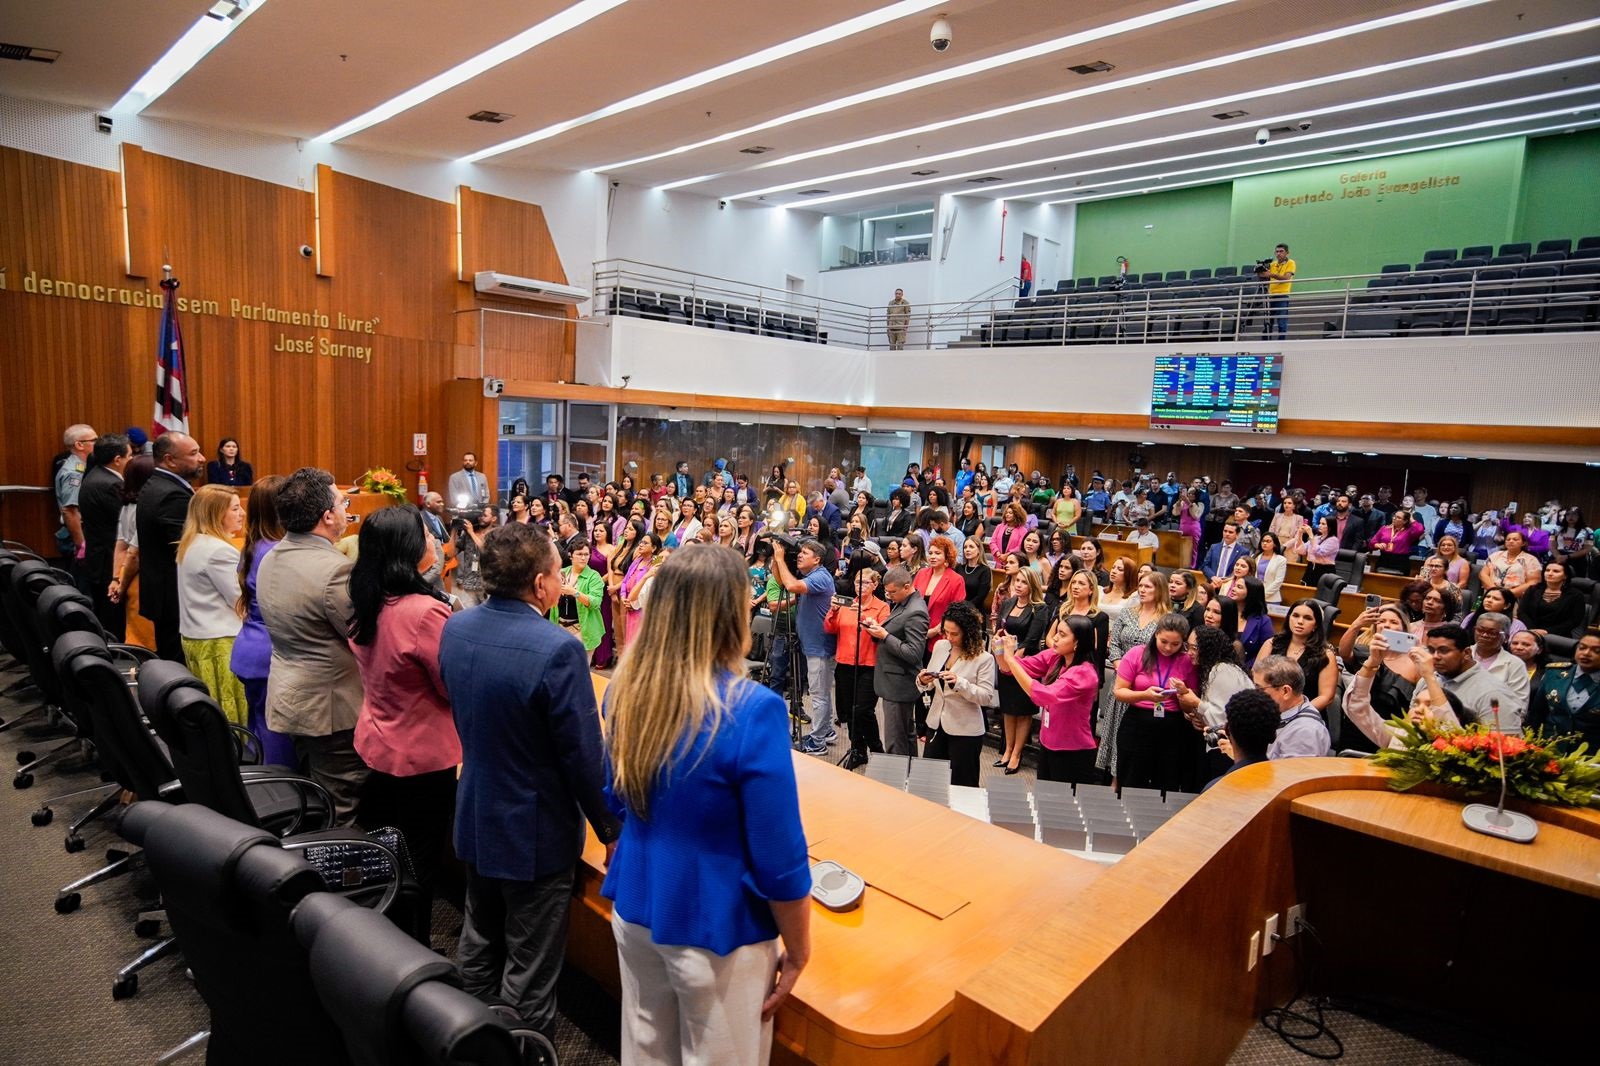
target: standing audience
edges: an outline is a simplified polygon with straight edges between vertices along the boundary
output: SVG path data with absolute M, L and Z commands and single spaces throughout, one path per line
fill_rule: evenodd
M 231 722 L 245 728 L 248 724 L 248 708 L 243 686 L 231 668 L 232 651 L 243 621 L 237 612 L 240 551 L 231 543 L 243 530 L 246 516 L 236 490 L 222 485 L 206 485 L 197 490 L 190 500 L 187 519 L 177 549 L 177 571 L 181 638 L 185 661 L 191 673 L 204 682 L 210 694 Z

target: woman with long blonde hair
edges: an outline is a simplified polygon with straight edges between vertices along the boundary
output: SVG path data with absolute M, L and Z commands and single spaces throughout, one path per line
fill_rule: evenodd
M 766 1063 L 771 1055 L 772 1019 L 809 959 L 810 875 L 782 698 L 741 676 L 749 644 L 746 565 L 738 552 L 713 545 L 672 554 L 652 580 L 651 605 L 607 692 L 603 729 L 611 775 L 609 790 L 624 825 L 601 892 L 613 901 L 612 920 L 622 975 L 622 1056 L 626 1061 L 679 1061 L 691 1045 L 697 1062 Z M 683 1019 L 684 1029 L 661 1030 L 660 1018 Z
M 244 529 L 245 513 L 236 489 L 219 484 L 200 487 L 190 499 L 186 521 L 177 546 L 177 578 L 180 613 L 179 626 L 186 664 L 233 723 L 248 727 L 249 713 L 243 684 L 230 668 L 233 646 L 244 622 L 238 611 L 240 551 L 232 542 Z

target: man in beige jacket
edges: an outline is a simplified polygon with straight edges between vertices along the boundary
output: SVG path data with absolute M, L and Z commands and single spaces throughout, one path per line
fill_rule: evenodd
M 887 330 L 891 350 L 904 350 L 911 314 L 911 305 L 904 295 L 903 289 L 896 288 L 894 297 L 887 306 Z
M 347 580 L 354 563 L 335 546 L 347 527 L 347 499 L 326 471 L 303 467 L 288 478 L 277 497 L 279 515 L 286 531 L 283 540 L 261 560 L 257 581 L 260 609 L 273 646 L 265 706 L 270 729 L 292 737 L 302 768 L 334 797 L 336 825 L 350 825 L 368 769 L 353 747 L 354 728 L 363 700 L 362 680 L 348 641 L 353 611 Z

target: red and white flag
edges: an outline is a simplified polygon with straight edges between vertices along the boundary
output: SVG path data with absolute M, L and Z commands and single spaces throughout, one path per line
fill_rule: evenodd
M 173 431 L 189 433 L 185 357 L 179 324 L 176 315 L 176 291 L 180 285 L 177 279 L 169 277 L 159 283 L 165 294 L 165 305 L 159 337 L 155 382 L 156 388 L 151 438 L 159 437 L 163 433 Z

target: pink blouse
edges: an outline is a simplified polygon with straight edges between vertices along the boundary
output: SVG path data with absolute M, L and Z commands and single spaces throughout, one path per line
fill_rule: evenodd
M 1156 686 L 1170 687 L 1173 679 L 1180 679 L 1191 689 L 1197 687 L 1196 667 L 1185 652 L 1169 657 L 1154 654 L 1154 661 L 1147 667 L 1144 660 L 1150 654 L 1147 646 L 1129 651 L 1118 663 L 1117 674 L 1125 686 L 1136 691 L 1142 691 Z M 1166 700 L 1165 712 L 1178 713 L 1176 698 Z M 1139 700 L 1129 706 L 1144 709 L 1154 709 L 1150 700 Z
M 1040 740 L 1042 746 L 1051 751 L 1071 751 L 1097 748 L 1092 728 L 1101 676 L 1092 661 L 1064 669 L 1053 683 L 1045 684 L 1037 680 L 1047 675 L 1060 656 L 1053 648 L 1017 660 L 1026 674 L 1035 680 L 1030 698 L 1042 710 Z
M 412 594 L 389 600 L 379 616 L 376 636 L 370 645 L 350 645 L 361 674 L 365 694 L 354 732 L 354 747 L 369 767 L 392 776 L 405 777 L 452 768 L 461 763 L 462 750 L 439 668 L 440 637 L 451 612 L 447 604 L 428 595 Z

